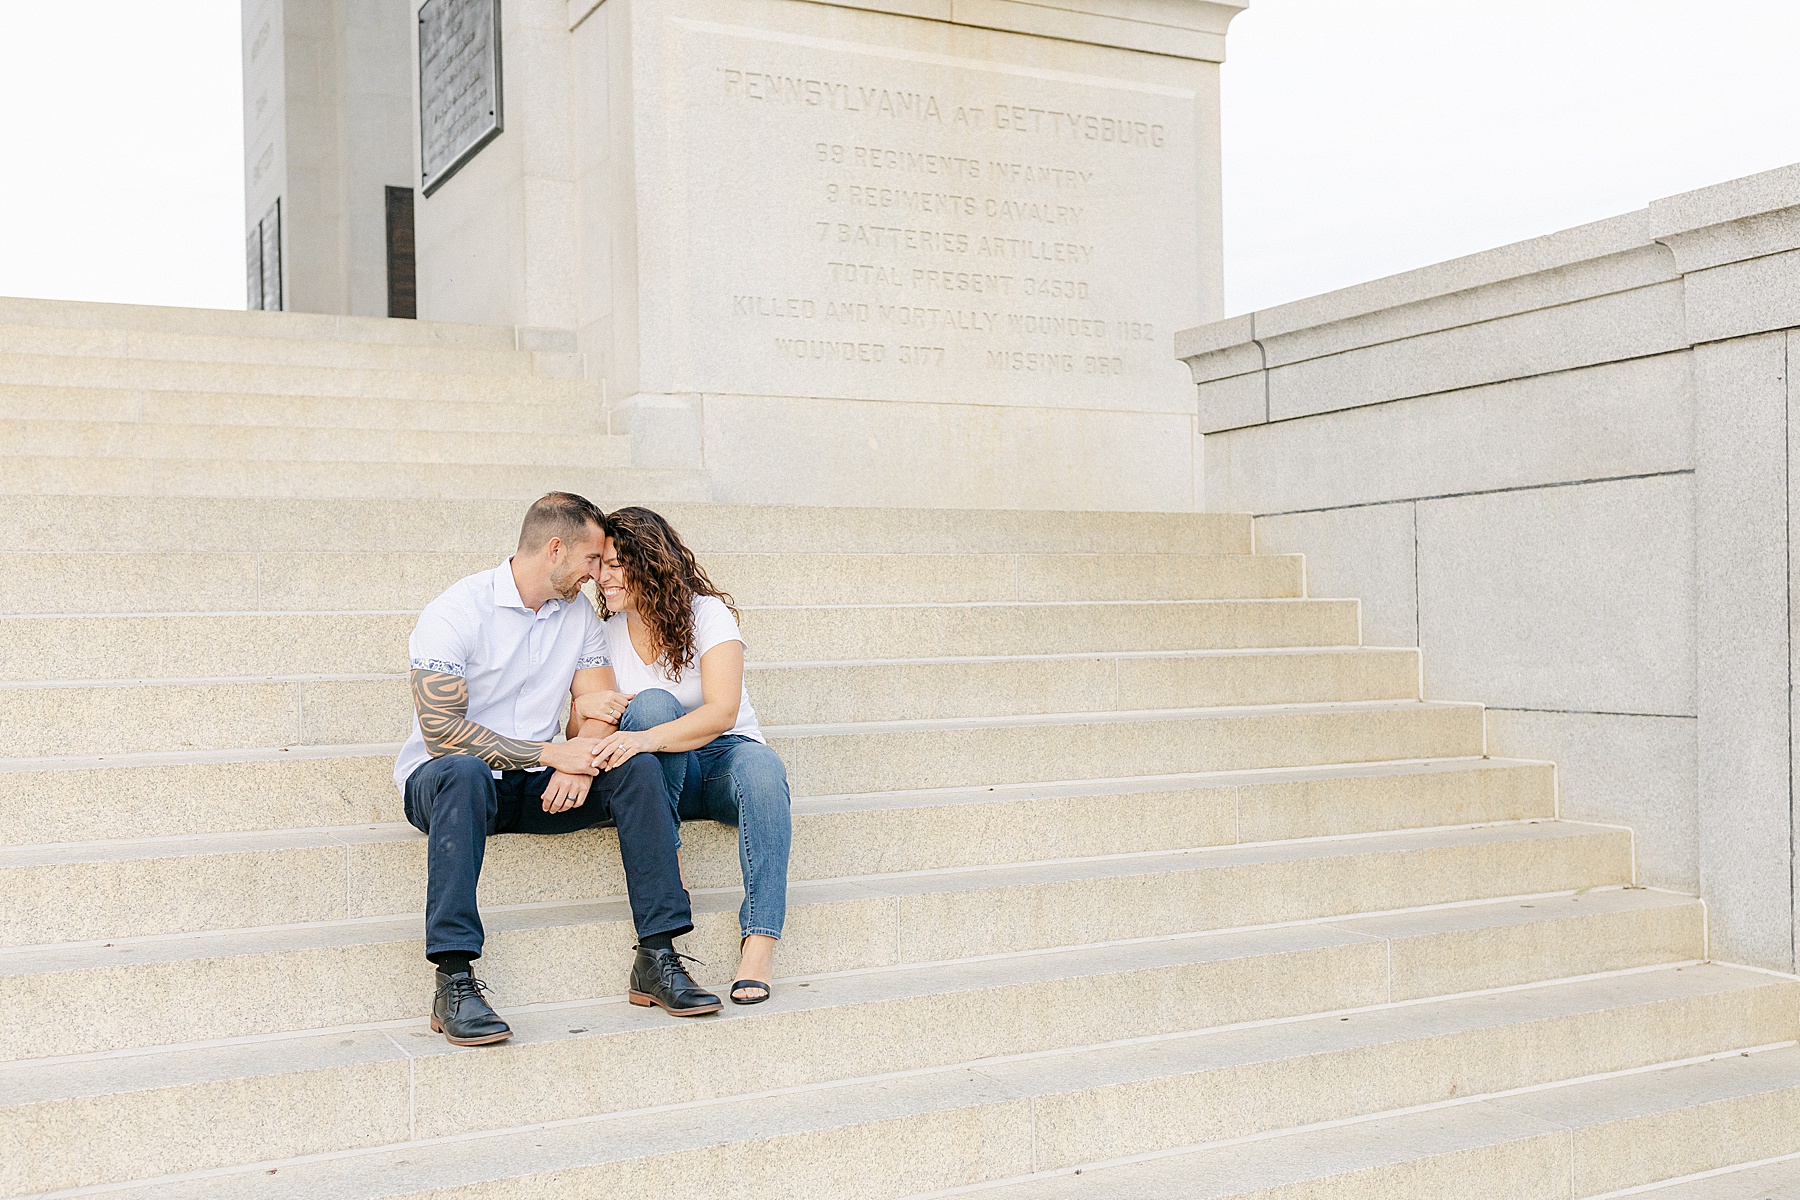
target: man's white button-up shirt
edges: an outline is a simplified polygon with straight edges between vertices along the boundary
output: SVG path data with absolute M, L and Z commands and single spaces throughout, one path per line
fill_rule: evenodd
M 584 596 L 568 602 L 552 597 L 536 613 L 523 604 L 508 560 L 497 567 L 459 580 L 424 608 L 409 639 L 410 668 L 461 676 L 467 683 L 469 720 L 504 736 L 539 742 L 553 741 L 575 671 L 611 665 L 605 631 L 591 603 Z M 402 792 L 411 773 L 430 758 L 415 714 L 412 730 L 397 760 L 394 777 Z

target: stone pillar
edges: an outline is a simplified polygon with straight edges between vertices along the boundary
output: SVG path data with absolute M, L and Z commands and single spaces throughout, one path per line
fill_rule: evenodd
M 516 326 L 523 348 L 580 352 L 608 395 L 613 431 L 632 435 L 635 465 L 707 469 L 720 500 L 1190 510 L 1200 499 L 1194 395 L 1172 351 L 1173 330 L 1221 315 L 1218 71 L 1227 24 L 1248 0 L 510 0 L 500 3 L 502 131 L 426 196 L 420 188 L 417 14 L 422 0 L 244 0 L 247 230 L 281 200 L 285 308 L 375 315 L 385 311 L 384 188 L 410 185 L 416 193 L 417 315 L 425 319 Z
M 617 431 L 633 435 L 636 465 L 707 468 L 719 499 L 732 501 L 1193 509 L 1198 465 L 1192 386 L 1171 353 L 1173 330 L 1221 314 L 1218 75 L 1227 24 L 1244 3 L 1195 0 L 958 0 L 506 0 L 501 9 L 505 131 L 418 205 L 419 316 L 522 326 L 534 348 L 578 349 L 607 390 Z
M 609 387 L 654 445 L 709 469 L 721 499 L 905 505 L 951 491 L 960 505 L 1192 508 L 1195 453 L 1192 392 L 1172 361 L 1171 335 L 1187 314 L 1220 315 L 1218 63 L 1232 6 L 1208 4 L 821 5 L 787 0 L 606 0 L 575 26 L 581 232 L 580 346 L 602 360 Z
M 414 126 L 407 31 L 409 0 L 243 0 L 246 232 L 256 228 L 279 199 L 281 214 L 283 308 L 294 311 L 387 315 L 385 186 L 414 186 Z

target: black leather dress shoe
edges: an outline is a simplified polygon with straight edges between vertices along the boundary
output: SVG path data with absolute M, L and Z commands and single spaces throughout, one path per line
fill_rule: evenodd
M 700 988 L 689 976 L 681 964 L 683 960 L 696 961 L 669 949 L 652 949 L 640 945 L 636 949 L 636 956 L 632 970 L 628 995 L 630 1003 L 640 1006 L 658 1006 L 674 1016 L 695 1016 L 718 1012 L 723 1007 L 719 997 Z
M 438 973 L 430 1029 L 443 1033 L 451 1044 L 466 1046 L 490 1044 L 510 1038 L 512 1031 L 485 1000 L 486 985 L 469 974 L 445 975 Z

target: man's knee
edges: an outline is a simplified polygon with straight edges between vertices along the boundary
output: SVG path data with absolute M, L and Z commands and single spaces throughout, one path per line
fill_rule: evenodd
M 419 768 L 436 796 L 441 797 L 453 795 L 485 799 L 493 793 L 493 778 L 491 769 L 486 762 L 473 756 L 457 754 L 433 758 Z
M 686 713 L 679 701 L 669 692 L 663 689 L 647 689 L 636 694 L 629 703 L 620 723 L 621 729 L 642 731 L 678 719 Z

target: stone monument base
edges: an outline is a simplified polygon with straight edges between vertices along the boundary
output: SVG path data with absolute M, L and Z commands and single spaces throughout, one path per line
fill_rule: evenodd
M 1219 314 L 1218 63 L 1233 5 L 1130 2 L 980 6 L 912 2 L 846 5 L 777 0 L 583 0 L 565 5 L 522 1 L 504 6 L 505 131 L 417 206 L 419 316 L 541 329 L 545 345 L 579 350 L 644 466 L 708 470 L 718 498 L 746 502 L 1187 509 L 1197 507 L 1198 461 L 1192 385 L 1172 353 L 1172 330 Z

